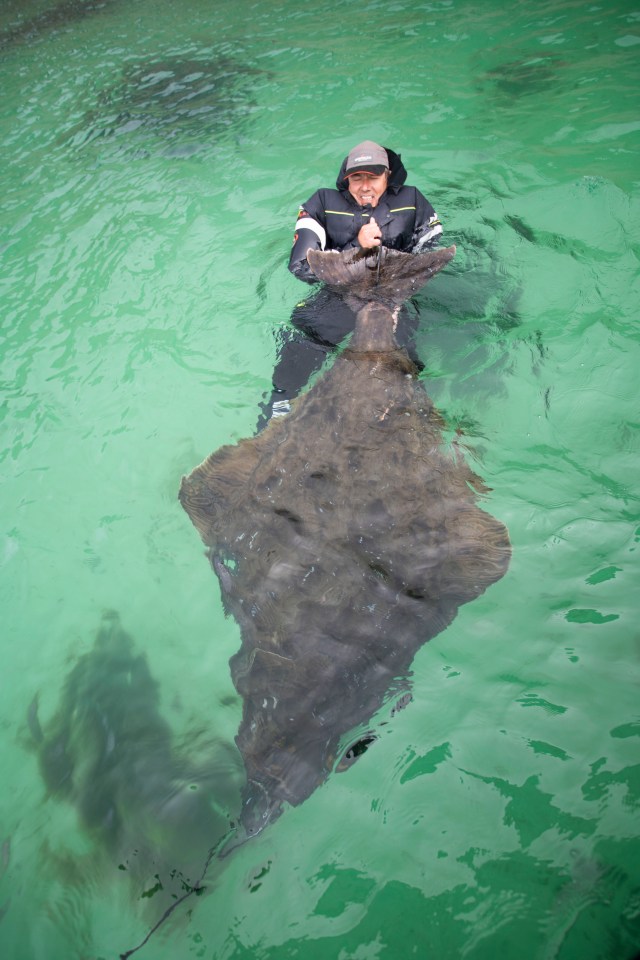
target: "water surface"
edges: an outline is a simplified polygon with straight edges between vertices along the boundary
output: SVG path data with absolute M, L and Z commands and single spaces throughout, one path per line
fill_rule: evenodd
M 314 4 L 145 0 L 52 4 L 7 2 L 0 13 L 3 219 L 1 592 L 3 649 L 0 935 L 4 955 L 19 958 L 113 957 L 138 943 L 148 928 L 123 884 L 106 883 L 86 865 L 96 859 L 71 807 L 45 796 L 26 715 L 36 692 L 43 724 L 53 714 L 65 676 L 91 644 L 104 610 L 116 610 L 159 683 L 162 714 L 193 752 L 233 742 L 241 711 L 227 669 L 240 632 L 223 614 L 218 588 L 176 495 L 180 477 L 218 446 L 251 434 L 275 360 L 275 336 L 306 289 L 285 270 L 296 209 L 319 185 L 332 186 L 341 160 L 352 144 L 370 137 L 401 151 L 411 179 L 433 202 L 459 254 L 418 298 L 424 384 L 491 491 L 483 505 L 508 525 L 514 550 L 510 572 L 417 655 L 413 699 L 357 763 L 211 872 L 209 889 L 154 937 L 138 956 L 331 960 L 394 960 L 399 957 L 631 958 L 639 940 L 637 589 L 638 182 L 640 6 L 552 1 L 510 6 L 466 0 L 369 2 L 356 9 L 325 0 Z

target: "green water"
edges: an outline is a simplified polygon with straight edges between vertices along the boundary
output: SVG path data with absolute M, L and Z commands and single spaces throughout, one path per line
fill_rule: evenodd
M 536 958 L 629 960 L 640 944 L 637 543 L 640 538 L 637 475 L 640 6 L 629 2 L 486 3 L 452 0 L 314 4 L 145 0 L 58 4 L 5 1 L 0 12 L 2 235 L 2 443 L 1 616 L 3 643 L 0 946 L 8 959 L 111 958 L 140 941 L 149 927 L 126 887 L 91 869 L 98 856 L 71 807 L 46 795 L 25 717 L 36 693 L 43 724 L 55 710 L 66 674 L 92 644 L 103 610 L 116 610 L 160 685 L 162 714 L 188 744 L 196 730 L 220 744 L 232 744 L 241 711 L 227 663 L 240 644 L 238 626 L 223 615 L 217 583 L 176 495 L 181 477 L 218 446 L 251 435 L 275 360 L 275 334 L 306 290 L 285 269 L 297 207 L 319 186 L 332 186 L 340 161 L 352 144 L 369 137 L 401 150 L 410 178 L 430 198 L 459 254 L 419 297 L 425 386 L 491 489 L 484 506 L 508 525 L 514 554 L 509 573 L 421 651 L 414 662 L 413 703 L 379 730 L 380 738 L 356 763 L 210 872 L 208 892 L 185 903 L 137 956 L 149 958 L 360 960 Z M 170 91 L 158 97 L 152 80 L 164 72 L 200 86 L 199 113 Z

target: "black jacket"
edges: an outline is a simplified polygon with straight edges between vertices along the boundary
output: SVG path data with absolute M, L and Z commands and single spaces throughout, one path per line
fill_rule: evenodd
M 348 191 L 348 183 L 344 177 L 346 158 L 343 162 L 336 183 L 337 189 L 320 189 L 300 207 L 288 269 L 298 278 L 309 283 L 318 283 L 306 260 L 308 249 L 342 250 L 359 246 L 357 236 L 360 229 L 373 215 L 381 230 L 383 246 L 409 252 L 416 252 L 436 246 L 442 231 L 442 226 L 431 204 L 415 187 L 405 185 L 407 173 L 399 155 L 386 148 L 389 157 L 390 169 L 388 186 L 374 209 L 369 205 L 361 207 Z

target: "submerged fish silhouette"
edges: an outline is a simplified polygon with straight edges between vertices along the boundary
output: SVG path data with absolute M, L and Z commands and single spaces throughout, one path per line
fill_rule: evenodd
M 158 683 L 152 677 L 145 656 L 137 653 L 117 614 L 108 611 L 103 617 L 93 647 L 79 658 L 66 677 L 56 714 L 41 726 L 35 700 L 29 715 L 29 724 L 38 752 L 40 771 L 49 795 L 72 804 L 78 812 L 81 825 L 95 843 L 90 855 L 74 861 L 74 874 L 83 886 L 97 874 L 104 878 L 126 878 L 131 882 L 132 898 L 151 908 L 147 913 L 155 917 L 180 897 L 198 887 L 208 848 L 228 832 L 230 815 L 234 815 L 239 801 L 240 777 L 232 746 L 222 753 L 217 743 L 215 755 L 209 750 L 206 764 L 197 764 L 176 746 L 173 732 L 160 712 Z
M 510 556 L 508 533 L 502 523 L 476 506 L 478 479 L 459 456 L 444 449 L 441 419 L 416 377 L 415 365 L 395 343 L 393 309 L 448 262 L 456 251 L 452 248 L 416 255 L 387 250 L 377 260 L 348 253 L 309 253 L 309 262 L 316 275 L 360 304 L 352 341 L 307 393 L 293 402 L 290 415 L 270 422 L 261 434 L 213 453 L 181 483 L 180 500 L 205 543 L 220 583 L 225 609 L 240 623 L 242 648 L 231 660 L 232 679 L 243 700 L 243 719 L 236 739 L 247 773 L 241 818 L 246 834 L 253 835 L 280 813 L 283 803 L 299 804 L 317 788 L 339 761 L 339 746 L 347 733 L 370 719 L 394 684 L 406 676 L 418 648 L 452 622 L 461 604 L 474 599 L 506 572 Z

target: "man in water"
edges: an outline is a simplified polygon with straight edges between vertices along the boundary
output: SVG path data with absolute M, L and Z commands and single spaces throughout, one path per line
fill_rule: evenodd
M 405 185 L 407 174 L 399 154 L 372 141 L 364 141 L 352 149 L 342 163 L 334 189 L 320 189 L 300 207 L 288 269 L 297 277 L 310 285 L 319 283 L 307 263 L 308 249 L 334 250 L 359 249 L 372 252 L 381 245 L 405 252 L 420 252 L 436 246 L 443 229 L 431 203 L 414 187 Z M 289 412 L 289 402 L 319 368 L 326 357 L 354 328 L 355 315 L 340 297 L 323 287 L 307 301 L 298 304 L 291 318 L 295 330 L 284 330 L 273 377 L 273 393 L 265 405 L 258 426 L 262 427 L 270 415 L 277 416 Z M 395 337 L 419 366 L 414 341 L 417 319 L 402 309 Z

